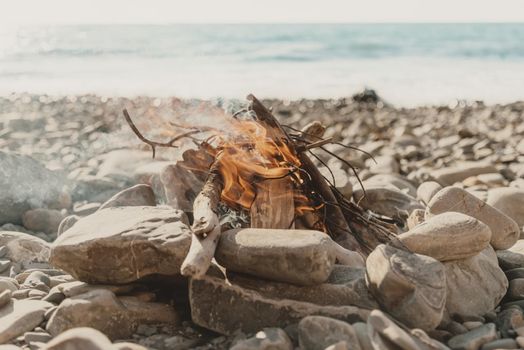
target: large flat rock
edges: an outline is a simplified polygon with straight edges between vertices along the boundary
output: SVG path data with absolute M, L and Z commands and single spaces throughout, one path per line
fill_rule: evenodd
M 247 274 L 272 280 L 302 285 L 312 285 L 326 282 L 333 268 L 335 257 L 333 253 L 333 243 L 328 235 L 322 232 L 309 230 L 248 229 L 237 229 L 228 231 L 222 233 L 215 255 L 218 262 L 228 270 Z
M 371 309 L 379 307 L 377 303 L 369 291 L 366 285 L 364 268 L 357 268 L 341 265 L 335 265 L 333 271 L 326 282 L 318 285 L 308 286 L 299 286 L 286 283 L 257 279 L 245 275 L 228 272 L 227 277 L 230 282 L 243 288 L 250 289 L 255 291 L 265 297 L 276 299 L 282 298 L 312 303 L 322 305 L 342 306 L 347 305 L 351 305 Z
M 115 207 L 101 210 L 78 221 L 68 230 L 58 237 L 52 246 L 50 260 L 51 264 L 66 271 L 78 279 L 89 283 L 116 284 L 131 282 L 151 274 L 174 275 L 179 274 L 180 267 L 189 249 L 191 238 L 186 216 L 182 211 L 161 207 Z
M 271 298 L 263 296 L 259 293 L 227 282 L 223 277 L 207 275 L 199 279 L 191 279 L 189 287 L 192 321 L 201 326 L 219 333 L 229 335 L 239 331 L 246 333 L 254 333 L 266 327 L 284 327 L 288 325 L 297 323 L 304 317 L 311 315 L 321 315 L 351 322 L 366 320 L 369 311 L 353 306 L 324 306 L 311 303 L 280 298 Z

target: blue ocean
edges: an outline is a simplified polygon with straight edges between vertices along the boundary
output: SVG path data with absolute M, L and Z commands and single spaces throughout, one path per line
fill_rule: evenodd
M 253 93 L 260 97 L 272 97 L 289 99 L 345 97 L 365 87 L 373 88 L 386 100 L 397 105 L 447 104 L 458 99 L 483 100 L 488 103 L 501 103 L 524 100 L 524 24 L 480 24 L 230 24 L 124 25 L 97 25 L 18 27 L 0 27 L 0 94 L 4 95 L 13 92 L 27 92 L 57 94 L 151 95 L 208 98 L 216 97 L 237 98 Z

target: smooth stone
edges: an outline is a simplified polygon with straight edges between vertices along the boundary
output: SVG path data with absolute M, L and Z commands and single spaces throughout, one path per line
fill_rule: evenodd
M 391 218 L 398 218 L 403 219 L 407 218 L 412 211 L 418 209 L 423 209 L 423 206 L 413 197 L 395 188 L 378 187 L 374 185 L 371 187 L 366 187 L 365 196 L 364 191 L 360 188 L 355 188 L 353 195 L 353 200 L 363 208 Z
M 111 342 L 108 337 L 101 332 L 95 329 L 87 327 L 79 327 L 77 328 L 69 329 L 58 335 L 45 346 L 45 350 L 99 350 L 109 350 L 114 349 Z
M 24 340 L 26 344 L 30 344 L 34 342 L 45 343 L 49 342 L 52 338 L 52 337 L 49 333 L 42 331 L 38 332 L 34 331 L 30 332 L 26 332 L 24 335 Z
M 387 155 L 380 155 L 382 156 L 377 156 L 372 159 L 368 159 L 365 164 L 368 165 L 370 172 L 374 174 L 386 174 L 399 173 L 400 169 L 398 162 L 394 157 Z
M 290 339 L 286 333 L 282 329 L 278 328 L 266 328 L 261 331 L 257 332 L 253 337 L 243 340 L 237 343 L 231 347 L 231 350 L 293 350 L 293 345 Z
M 20 288 L 23 289 L 38 289 L 47 292 L 50 290 L 50 277 L 46 274 L 40 271 L 33 271 L 24 281 Z
M 151 186 L 144 184 L 139 184 L 132 187 L 126 189 L 116 194 L 100 206 L 98 210 L 102 210 L 106 208 L 114 207 L 131 206 L 156 206 L 156 200 L 155 195 Z
M 73 226 L 80 218 L 80 216 L 76 215 L 69 215 L 62 220 L 57 230 L 57 236 L 59 236 Z
M 9 303 L 11 299 L 11 294 L 12 294 L 11 290 L 7 289 L 0 292 L 0 309 Z
M 524 239 L 519 239 L 515 244 L 506 250 L 499 250 L 496 252 L 500 266 L 504 269 L 507 270 L 519 268 L 524 268 Z
M 38 300 L 12 300 L 0 310 L 0 344 L 5 343 L 37 327 L 44 319 L 44 315 L 47 310 L 53 306 L 53 305 L 47 302 Z
M 365 269 L 361 268 L 354 268 L 342 265 L 335 265 L 333 270 L 327 281 L 322 284 L 310 286 L 300 286 L 286 283 L 263 280 L 240 274 L 227 272 L 227 278 L 230 283 L 237 286 L 255 291 L 265 297 L 273 299 L 281 298 L 306 302 L 322 305 L 342 306 L 347 305 L 352 305 L 369 309 L 378 308 L 378 305 L 366 286 L 365 275 Z
M 423 223 L 425 220 L 425 210 L 421 209 L 416 209 L 411 212 L 411 213 L 407 219 L 407 224 L 408 230 L 410 230 L 414 228 L 418 225 Z
M 518 239 L 520 234 L 520 229 L 515 221 L 497 209 L 487 204 L 464 190 L 457 187 L 446 187 L 437 193 L 431 200 L 426 210 L 426 216 L 428 217 L 451 211 L 458 212 L 471 216 L 483 222 L 490 227 L 492 235 L 491 238 L 491 245 L 496 249 L 506 249 L 514 245 Z
M 519 278 L 523 278 L 524 280 L 524 267 L 519 267 L 511 269 L 505 271 L 505 273 L 509 281 L 510 280 Z
M 369 333 L 367 324 L 362 322 L 357 322 L 352 324 L 352 326 L 356 334 L 359 341 L 359 344 L 362 350 L 374 350 L 371 341 Z
M 370 185 L 389 186 L 393 186 L 403 192 L 404 192 L 413 197 L 415 197 L 417 193 L 416 187 L 410 182 L 402 176 L 397 174 L 378 174 L 372 176 L 368 178 L 364 181 L 364 187 L 369 184 Z
M 467 321 L 469 322 L 465 322 L 462 324 L 468 331 L 479 327 L 483 325 L 483 323 L 479 321 Z
M 89 292 L 96 289 L 103 289 L 108 290 L 117 295 L 120 295 L 132 292 L 136 287 L 136 286 L 132 284 L 118 285 L 91 285 L 84 282 L 78 281 L 74 281 L 66 283 L 57 286 L 57 289 L 67 297 L 71 297 Z
M 0 176 L 0 192 L 2 195 L 0 198 L 0 225 L 5 223 L 22 224 L 22 214 L 28 210 L 36 208 L 51 207 L 57 209 L 65 208 L 71 202 L 64 201 L 62 191 L 67 182 L 65 174 L 47 169 L 44 165 L 30 157 L 0 151 L 0 168 L 2 168 L 2 176 Z
M 446 282 L 443 264 L 430 257 L 412 253 L 381 244 L 367 258 L 366 265 L 368 288 L 383 307 L 393 316 L 410 327 L 428 330 L 436 328 L 440 323 L 443 316 L 446 298 Z
M 50 255 L 50 244 L 41 239 L 21 232 L 0 231 L 0 246 L 6 246 L 8 251 L 6 257 L 14 263 L 19 263 L 25 266 L 29 266 L 33 263 L 47 263 Z
M 222 233 L 216 250 L 215 257 L 219 264 L 232 271 L 243 273 L 272 280 L 300 285 L 315 285 L 325 282 L 329 277 L 335 262 L 335 257 L 332 253 L 333 243 L 327 234 L 322 232 L 309 230 L 246 229 L 234 229 Z
M 489 187 L 496 187 L 503 186 L 508 183 L 507 182 L 503 175 L 500 173 L 488 173 L 484 174 L 481 174 L 475 177 L 481 182 Z
M 519 307 L 511 307 L 506 309 L 505 309 L 498 313 L 496 318 L 495 323 L 503 338 L 508 338 L 514 336 L 514 330 L 524 326 L 524 317 L 522 309 Z
M 179 274 L 181 264 L 189 249 L 191 237 L 185 214 L 180 211 L 163 207 L 116 207 L 102 210 L 80 220 L 75 225 L 58 237 L 52 246 L 50 261 L 54 266 L 63 269 L 77 279 L 94 284 L 114 284 L 129 283 L 151 274 L 172 275 Z
M 466 259 L 444 262 L 447 287 L 446 310 L 451 316 L 455 315 L 462 316 L 481 316 L 495 309 L 506 293 L 508 282 L 505 275 L 498 265 L 495 253 L 491 247 L 488 247 L 479 254 Z
M 18 290 L 14 292 L 12 292 L 12 295 L 11 295 L 13 299 L 17 299 L 19 300 L 28 298 L 30 290 L 28 289 L 24 289 L 26 290 Z
M 463 334 L 457 335 L 451 338 L 448 342 L 448 346 L 453 350 L 478 350 L 482 345 L 491 341 L 497 339 L 496 327 L 493 323 L 489 323 Z
M 55 336 L 69 329 L 79 327 L 89 327 L 97 329 L 112 339 L 124 339 L 130 337 L 136 330 L 139 324 L 163 324 L 178 325 L 179 317 L 172 306 L 165 304 L 143 302 L 133 297 L 117 297 L 110 290 L 99 289 L 65 299 L 58 307 L 47 323 L 46 329 L 51 335 Z
M 376 350 L 392 350 L 396 349 L 411 350 L 428 350 L 428 348 L 417 339 L 413 337 L 401 328 L 390 319 L 380 310 L 372 310 L 367 321 L 368 330 L 373 348 Z
M 324 350 L 326 347 L 344 340 L 348 344 L 350 349 L 361 350 L 358 338 L 355 331 L 351 325 L 345 322 L 327 317 L 319 316 L 308 316 L 301 320 L 298 326 L 299 342 L 300 348 L 304 350 Z
M 425 204 L 427 205 L 436 193 L 438 193 L 443 187 L 438 183 L 434 181 L 427 181 L 420 184 L 420 185 L 417 189 L 416 198 L 421 201 Z
M 496 168 L 490 164 L 484 164 L 477 162 L 462 162 L 454 166 L 442 168 L 434 170 L 431 175 L 435 180 L 437 182 L 443 186 L 449 186 L 462 181 L 469 177 L 478 175 L 482 174 L 491 173 L 497 172 Z
M 271 298 L 265 297 L 254 291 L 230 284 L 222 277 L 207 275 L 198 279 L 191 279 L 189 285 L 189 292 L 191 312 L 191 319 L 195 324 L 222 334 L 231 335 L 240 331 L 246 333 L 254 333 L 266 327 L 285 327 L 289 325 L 298 323 L 302 318 L 311 315 L 317 315 L 330 317 L 350 322 L 354 322 L 366 320 L 369 311 L 353 306 L 326 306 L 305 302 L 279 298 Z
M 25 212 L 22 216 L 22 222 L 24 227 L 32 231 L 39 232 L 43 232 L 47 234 L 56 234 L 58 230 L 60 223 L 64 217 L 64 215 L 61 211 L 54 209 L 39 208 L 37 209 L 32 209 Z
M 489 245 L 491 238 L 491 230 L 486 224 L 470 216 L 454 212 L 446 212 L 432 217 L 409 231 L 396 236 L 411 252 L 429 256 L 441 261 L 455 260 L 467 258 L 475 255 L 479 253 Z
M 483 350 L 490 350 L 515 349 L 519 349 L 519 347 L 517 343 L 514 339 L 508 338 L 504 339 L 500 339 L 483 344 L 480 349 Z
M 498 188 L 489 189 L 487 196 L 487 203 L 505 214 L 516 222 L 520 227 L 524 227 L 524 189 L 520 189 L 508 187 L 502 187 Z
M 518 278 L 509 281 L 509 286 L 507 292 L 506 298 L 510 299 L 511 300 L 519 300 L 524 299 L 524 278 Z

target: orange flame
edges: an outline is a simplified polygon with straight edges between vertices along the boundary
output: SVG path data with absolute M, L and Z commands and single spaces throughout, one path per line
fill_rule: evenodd
M 232 120 L 230 129 L 227 134 L 218 134 L 216 142 L 220 150 L 217 158 L 219 163 L 218 168 L 224 182 L 224 187 L 222 193 L 222 200 L 231 207 L 249 209 L 255 199 L 259 182 L 263 180 L 283 178 L 289 176 L 296 185 L 301 185 L 301 180 L 297 171 L 300 166 L 300 160 L 282 140 L 275 140 L 269 137 L 267 129 L 255 121 L 243 120 Z

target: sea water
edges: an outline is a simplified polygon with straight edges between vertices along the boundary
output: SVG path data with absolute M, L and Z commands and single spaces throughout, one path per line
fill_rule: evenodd
M 0 27 L 0 94 L 23 92 L 58 94 L 151 95 L 208 98 L 218 97 L 241 98 L 251 92 L 258 96 L 291 99 L 345 97 L 365 87 L 373 88 L 388 102 L 399 105 L 446 104 L 458 99 L 482 100 L 488 103 L 501 103 L 524 100 L 524 24 L 480 24 L 200 24 L 148 25 L 100 25 Z

